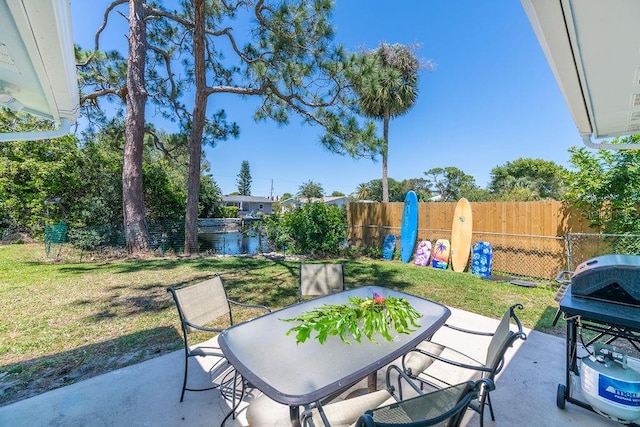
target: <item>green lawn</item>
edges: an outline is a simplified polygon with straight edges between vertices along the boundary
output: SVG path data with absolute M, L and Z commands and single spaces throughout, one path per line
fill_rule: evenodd
M 179 349 L 181 345 L 177 313 L 166 288 L 200 281 L 217 272 L 222 274 L 230 298 L 277 308 L 294 303 L 297 295 L 298 261 L 257 257 L 161 258 L 109 261 L 79 261 L 79 254 L 61 262 L 46 258 L 43 244 L 0 246 L 0 405 Z M 554 301 L 556 285 L 542 282 L 535 288 L 521 287 L 502 282 L 485 281 L 466 273 L 457 273 L 390 261 L 362 259 L 340 259 L 345 265 L 346 286 L 350 288 L 370 284 L 378 284 L 425 297 L 449 306 L 496 318 L 500 317 L 511 303 L 520 302 L 526 308 L 519 314 L 525 326 L 545 332 L 561 333 L 564 325 L 550 326 L 558 306 Z M 249 317 L 251 312 L 235 312 L 237 321 Z

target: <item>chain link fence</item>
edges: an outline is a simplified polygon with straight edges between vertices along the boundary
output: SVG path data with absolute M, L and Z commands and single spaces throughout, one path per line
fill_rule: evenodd
M 566 269 L 565 245 L 563 237 L 556 237 L 512 234 L 481 232 L 473 232 L 472 237 L 472 247 L 476 242 L 485 241 L 491 243 L 493 250 L 493 257 L 492 270 L 497 274 L 507 274 L 516 276 L 549 279 L 553 279 L 557 276 L 559 271 Z M 349 234 L 351 238 L 349 244 L 353 246 L 367 247 L 372 244 L 381 247 L 387 234 L 394 234 L 401 239 L 399 227 L 384 227 L 372 225 L 351 227 Z M 434 243 L 439 239 L 451 239 L 451 230 L 422 229 L 418 228 L 417 241 L 426 240 Z M 400 242 L 395 246 L 400 248 Z
M 562 237 L 483 232 L 473 232 L 472 245 L 480 241 L 489 242 L 493 249 L 493 274 L 554 280 L 560 271 L 573 271 L 584 261 L 604 254 L 623 254 L 640 255 L 640 235 L 624 234 L 568 233 Z M 199 220 L 198 250 L 201 255 L 230 255 L 272 253 L 274 248 L 266 239 L 266 233 L 260 220 L 231 219 Z M 125 253 L 125 237 L 122 225 L 105 225 L 85 228 L 69 228 L 67 243 L 81 250 L 81 256 L 91 253 L 113 253 L 117 256 Z M 184 221 L 163 221 L 148 223 L 151 249 L 160 256 L 184 253 Z M 348 246 L 371 249 L 368 254 L 380 253 L 385 237 L 389 234 L 394 234 L 400 239 L 400 228 L 375 225 L 348 226 Z M 418 229 L 417 241 L 426 240 L 434 243 L 439 239 L 451 239 L 451 230 Z
M 555 280 L 560 271 L 573 271 L 581 263 L 589 259 L 606 254 L 640 254 L 640 235 L 620 234 L 570 233 L 563 236 L 546 236 L 483 232 L 473 232 L 472 237 L 472 245 L 480 241 L 490 242 L 493 249 L 492 271 L 498 275 L 502 274 L 550 280 Z M 400 227 L 384 227 L 372 225 L 350 227 L 349 244 L 353 246 L 366 247 L 375 246 L 381 248 L 386 235 L 392 233 L 400 237 Z M 451 239 L 451 230 L 418 229 L 417 241 L 426 240 L 434 243 L 439 239 Z
M 566 246 L 568 270 L 574 271 L 578 265 L 587 260 L 605 254 L 617 254 L 640 255 L 640 235 L 634 234 L 602 234 L 580 233 L 566 233 Z

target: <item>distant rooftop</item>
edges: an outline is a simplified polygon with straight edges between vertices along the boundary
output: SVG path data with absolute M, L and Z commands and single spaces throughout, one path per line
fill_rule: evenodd
M 268 203 L 272 203 L 276 201 L 272 199 L 267 197 L 252 196 L 236 195 L 223 195 L 222 197 L 223 201 L 228 202 L 245 202 Z

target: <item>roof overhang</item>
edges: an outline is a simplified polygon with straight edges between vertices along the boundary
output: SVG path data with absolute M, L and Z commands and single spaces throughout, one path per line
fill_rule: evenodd
M 640 133 L 640 0 L 520 0 L 562 92 L 583 140 L 587 146 L 594 148 L 627 149 L 640 149 L 640 144 L 614 144 L 593 141 L 597 140 Z
M 64 135 L 78 118 L 79 112 L 79 91 L 77 81 L 69 4 L 69 0 L 0 0 L 0 105 L 16 111 L 21 111 L 51 120 L 58 124 L 58 130 L 43 132 L 0 133 L 0 141 L 44 139 Z

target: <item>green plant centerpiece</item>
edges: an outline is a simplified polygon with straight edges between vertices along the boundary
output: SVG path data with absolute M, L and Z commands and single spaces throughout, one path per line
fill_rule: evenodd
M 392 332 L 408 334 L 414 331 L 419 326 L 415 321 L 423 315 L 415 310 L 406 299 L 391 297 L 386 298 L 374 293 L 372 297 L 363 298 L 359 297 L 349 297 L 349 303 L 341 304 L 325 304 L 312 310 L 303 313 L 299 316 L 282 320 L 288 322 L 299 322 L 299 324 L 287 331 L 286 336 L 296 333 L 296 343 L 302 343 L 310 338 L 312 333 L 317 332 L 315 337 L 322 345 L 328 337 L 338 335 L 344 343 L 351 344 L 346 336 L 350 335 L 360 344 L 363 334 L 372 342 L 377 343 L 373 334 L 378 333 L 388 341 L 393 341 Z

